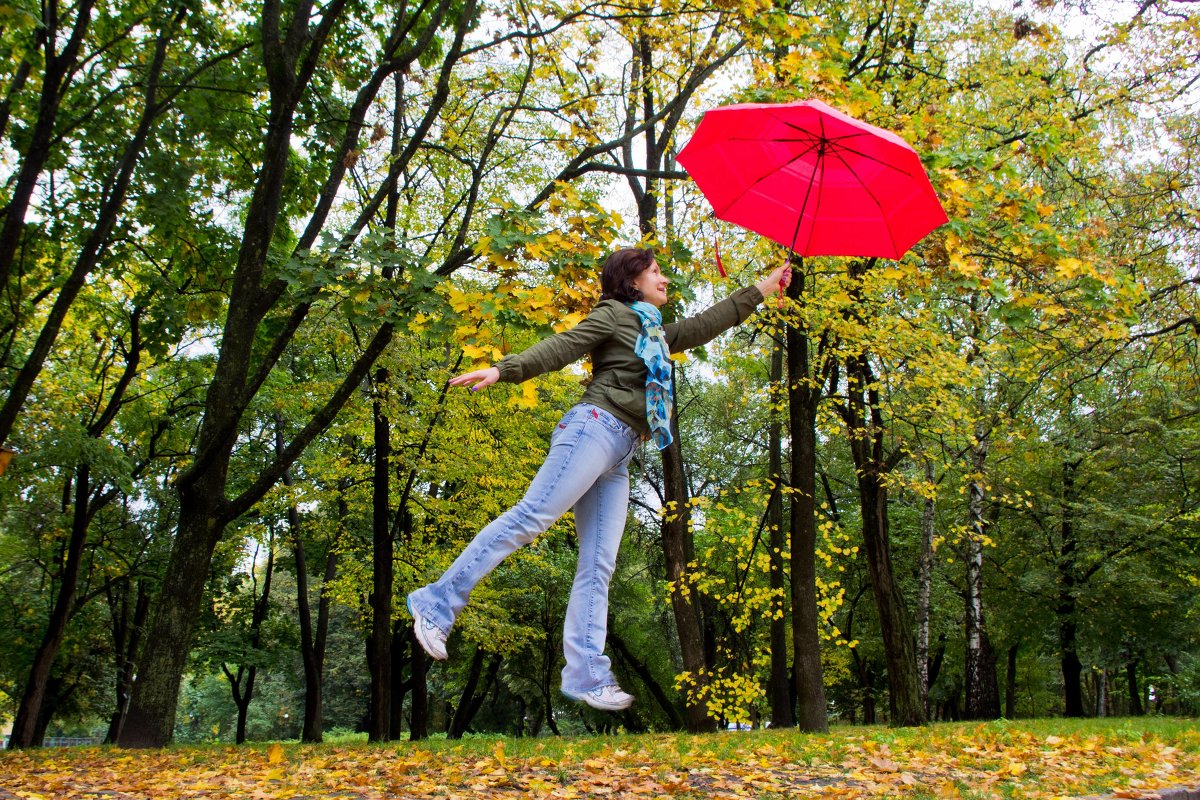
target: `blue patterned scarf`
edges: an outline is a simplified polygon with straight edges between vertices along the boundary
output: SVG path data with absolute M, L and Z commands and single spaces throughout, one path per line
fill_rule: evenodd
M 663 328 L 661 313 L 657 307 L 643 301 L 628 304 L 641 320 L 641 331 L 635 346 L 635 354 L 645 362 L 647 368 L 646 385 L 646 416 L 654 443 L 660 451 L 672 443 L 671 420 L 673 409 L 673 398 L 670 355 Z

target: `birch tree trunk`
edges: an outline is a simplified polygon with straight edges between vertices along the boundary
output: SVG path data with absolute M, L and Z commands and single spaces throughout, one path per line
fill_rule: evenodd
M 973 475 L 968 487 L 969 528 L 967 542 L 965 697 L 965 714 L 968 719 L 994 719 L 1000 717 L 1000 704 L 994 652 L 986 633 L 983 603 L 983 551 L 985 535 L 983 504 L 985 491 L 984 474 L 988 452 L 988 436 L 981 430 L 976 430 L 976 444 L 972 450 L 972 465 Z

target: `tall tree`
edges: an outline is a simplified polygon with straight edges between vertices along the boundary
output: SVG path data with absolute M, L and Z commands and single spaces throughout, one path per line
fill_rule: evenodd
M 661 177 L 683 177 L 674 164 L 675 136 L 690 98 L 710 75 L 740 51 L 743 42 L 727 38 L 725 21 L 719 18 L 710 35 L 684 61 L 681 74 L 664 87 L 662 77 L 666 72 L 654 44 L 659 41 L 661 21 L 649 6 L 642 16 L 635 17 L 627 30 L 632 54 L 625 122 L 628 131 L 642 126 L 644 171 L 635 166 L 632 147 L 624 149 L 622 168 L 636 203 L 639 230 L 647 241 L 663 239 L 670 243 L 675 234 L 670 224 L 660 227 Z M 673 441 L 662 451 L 664 503 L 668 511 L 662 521 L 662 537 L 667 573 L 672 587 L 671 600 L 685 669 L 692 687 L 688 697 L 701 698 L 711 661 L 712 635 L 706 627 L 701 600 L 688 589 L 690 565 L 694 560 L 694 544 L 691 539 L 690 505 L 683 450 L 677 419 L 672 421 Z M 714 723 L 700 701 L 689 700 L 685 717 L 689 731 L 711 730 Z
M 788 666 L 787 625 L 788 615 L 784 612 L 792 604 L 785 601 L 783 490 L 782 433 L 781 411 L 776 394 L 782 386 L 783 370 L 783 345 L 776 342 L 771 348 L 770 377 L 772 392 L 768 433 L 768 472 L 771 485 L 766 522 L 769 530 L 770 584 L 773 593 L 777 593 L 770 625 L 770 673 L 767 691 L 771 712 L 772 725 L 778 727 L 792 727 L 795 723 L 795 704 Z
M 26 95 L 26 86 L 33 74 L 35 63 L 40 62 L 41 69 L 37 108 L 27 145 L 23 148 L 14 186 L 4 207 L 3 223 L 0 227 L 0 286 L 7 288 L 24 230 L 28 209 L 45 166 L 52 154 L 52 142 L 59 115 L 72 78 L 79 75 L 77 69 L 92 22 L 95 0 L 83 0 L 76 4 L 63 5 L 53 4 L 43 7 L 41 20 L 28 13 L 14 13 L 15 29 L 30 40 L 22 47 L 13 45 L 9 55 L 22 54 L 5 93 L 0 134 L 7 134 L 14 100 L 19 101 Z M 7 430 L 0 440 L 7 438 Z
M 793 683 L 797 704 L 796 725 L 805 731 L 822 731 L 827 729 L 827 708 L 821 659 L 820 621 L 818 605 L 816 561 L 818 512 L 817 493 L 817 415 L 823 391 L 833 368 L 833 362 L 828 357 L 829 333 L 817 333 L 815 347 L 809 325 L 802 319 L 787 325 L 787 389 L 791 451 L 789 494 L 791 505 L 790 526 L 792 633 L 793 647 Z M 804 303 L 807 281 L 816 279 L 806 274 L 803 263 L 797 263 L 787 294 L 792 303 Z
M 382 398 L 376 395 L 372 402 L 374 474 L 372 480 L 372 583 L 370 601 L 372 616 L 371 632 L 368 641 L 368 661 L 371 671 L 371 692 L 369 737 L 372 742 L 390 740 L 392 671 L 392 612 L 394 543 L 390 518 L 390 429 Z M 385 368 L 376 369 L 373 383 L 376 393 L 387 390 L 388 376 Z
M 85 184 L 82 200 L 95 205 L 95 218 L 79 232 L 78 248 L 64 253 L 74 263 L 62 265 L 67 278 L 43 288 L 35 298 L 52 293 L 55 298 L 33 341 L 10 380 L 0 414 L 0 442 L 7 441 L 78 296 L 113 244 L 113 235 L 121 219 L 134 178 L 156 126 L 188 84 L 206 71 L 212 62 L 195 65 L 168 64 L 170 49 L 188 50 L 177 43 L 187 12 L 186 6 L 169 4 L 151 9 L 143 19 L 130 20 L 111 43 L 97 43 L 99 54 L 112 45 L 114 52 L 126 54 L 140 45 L 130 34 L 143 26 L 151 34 L 152 57 L 136 73 L 140 92 L 138 112 L 129 131 L 110 140 L 121 143 L 116 151 L 98 153 L 99 163 L 82 165 L 96 174 L 90 176 L 100 188 L 94 197 Z M 83 2 L 76 10 L 75 26 L 63 54 L 47 53 L 49 69 L 43 80 L 43 102 L 32 142 L 21 167 L 18 184 L 6 212 L 0 234 L 0 284 L 5 283 L 24 233 L 24 222 L 32 192 L 51 153 L 48 145 L 62 99 L 62 79 L 73 72 L 72 66 L 91 13 L 91 2 Z M 5 328 L 14 339 L 24 323 L 25 299 L 20 291 L 9 293 L 18 307 Z M 96 110 L 86 107 L 78 111 L 82 121 L 91 117 Z M 107 88 L 92 87 L 101 94 L 101 104 L 112 94 Z M 164 82 L 171 66 L 171 80 L 179 82 L 164 90 Z M 45 44 L 52 49 L 58 43 L 52 34 Z M 58 6 L 47 6 L 48 15 L 55 17 Z M 54 31 L 58 20 L 50 19 L 49 28 Z M 69 149 L 70 141 L 63 137 L 60 144 Z
M 257 180 L 246 209 L 246 220 L 215 368 L 196 445 L 196 461 L 176 482 L 182 517 L 160 598 L 151 621 L 148 646 L 121 745 L 157 746 L 170 739 L 180 678 L 191 639 L 193 613 L 200 603 L 207 564 L 225 526 L 261 498 L 317 434 L 328 425 L 391 338 L 393 324 L 382 325 L 343 380 L 258 481 L 232 500 L 226 496 L 229 467 L 242 415 L 310 309 L 311 301 L 294 305 L 282 329 L 263 351 L 256 347 L 261 323 L 286 295 L 287 282 L 268 271 L 270 248 L 287 207 L 282 201 L 297 114 L 313 86 L 313 77 L 336 28 L 349 22 L 345 3 L 336 2 L 319 10 L 302 0 L 286 10 L 274 2 L 262 7 L 262 65 L 269 89 L 270 101 Z M 431 46 L 450 9 L 444 4 L 414 15 L 396 14 L 380 48 L 378 66 L 368 73 L 352 107 L 335 159 L 330 162 L 320 202 L 298 244 L 304 250 L 316 242 L 358 142 L 366 113 L 385 77 L 416 62 Z M 448 48 L 443 65 L 447 71 L 461 55 L 462 41 L 474 15 L 470 6 L 456 19 L 455 44 Z M 427 26 L 409 39 L 418 18 Z
M 270 596 L 275 567 L 275 552 L 274 529 L 269 529 L 266 561 L 262 569 L 262 587 L 259 591 L 257 567 L 259 552 L 256 547 L 252 560 L 252 570 L 248 598 L 251 604 L 246 653 L 236 665 L 236 670 L 223 660 L 221 664 L 221 669 L 229 683 L 237 713 L 235 740 L 236 744 L 243 744 L 246 740 L 249 707 L 254 697 L 254 690 L 259 668 L 258 657 L 263 645 L 263 629 L 270 611 Z

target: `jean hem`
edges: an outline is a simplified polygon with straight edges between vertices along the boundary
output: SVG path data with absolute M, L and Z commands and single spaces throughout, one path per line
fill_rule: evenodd
M 560 688 L 560 693 L 569 699 L 582 702 L 585 696 L 599 689 L 612 685 L 618 685 L 614 679 L 609 681 L 600 683 L 589 689 L 576 690 L 574 689 Z

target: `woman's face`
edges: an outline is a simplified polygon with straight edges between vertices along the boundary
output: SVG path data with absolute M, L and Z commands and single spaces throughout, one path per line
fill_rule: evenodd
M 666 291 L 669 279 L 662 274 L 657 262 L 652 262 L 650 266 L 638 275 L 632 282 L 633 287 L 642 293 L 644 301 L 660 308 L 668 302 Z

